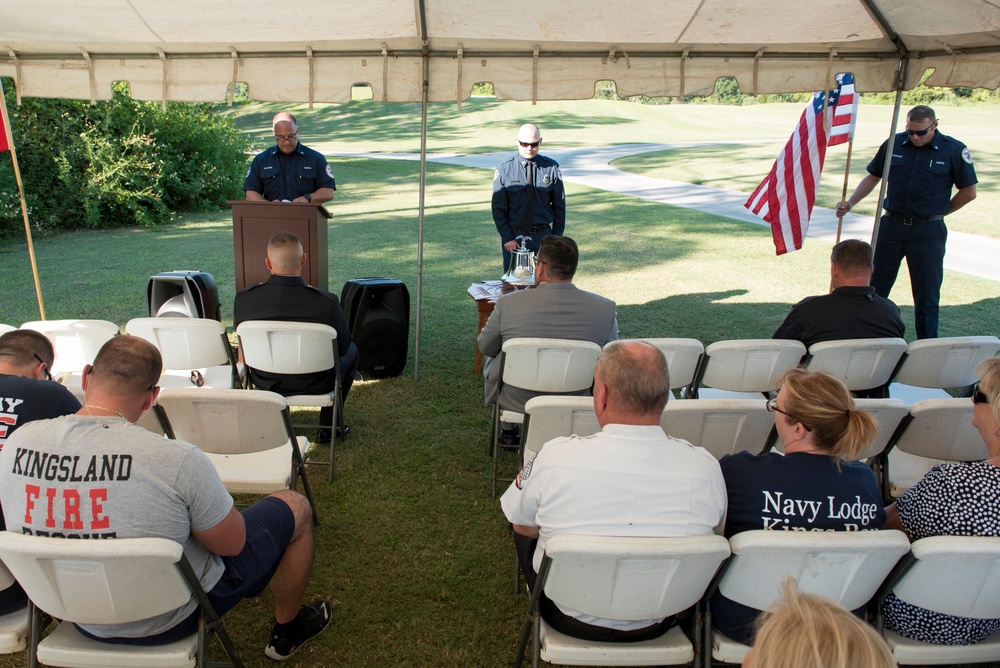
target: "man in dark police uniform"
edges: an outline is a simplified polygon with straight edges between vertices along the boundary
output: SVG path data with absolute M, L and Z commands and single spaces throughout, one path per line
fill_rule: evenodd
M 494 221 L 502 241 L 504 272 L 510 268 L 511 252 L 519 247 L 518 236 L 532 237 L 526 247 L 537 252 L 541 239 L 551 234 L 562 235 L 565 227 L 565 199 L 564 186 L 558 163 L 538 153 L 542 140 L 539 128 L 532 124 L 524 124 L 519 130 L 517 137 L 518 154 L 501 164 L 495 171 L 493 182 L 492 209 Z
M 325 157 L 320 153 L 301 144 L 298 140 L 298 127 L 295 117 L 287 112 L 279 112 L 273 118 L 273 129 L 276 145 L 265 150 L 255 157 L 247 173 L 244 184 L 245 198 L 250 201 L 283 201 L 319 204 L 333 199 L 336 190 L 334 177 Z
M 938 121 L 932 108 L 920 104 L 909 111 L 904 132 L 894 135 L 886 197 L 875 248 L 873 284 L 878 295 L 888 297 L 896 278 L 901 260 L 906 257 L 913 293 L 917 338 L 937 338 L 938 332 L 940 290 L 943 278 L 943 262 L 947 232 L 943 217 L 960 209 L 975 198 L 977 180 L 970 151 L 961 142 L 937 132 Z M 885 141 L 867 167 L 868 172 L 848 199 L 837 206 L 837 215 L 842 216 L 872 191 L 881 179 L 887 148 Z M 958 191 L 952 197 L 951 190 L 954 184 Z

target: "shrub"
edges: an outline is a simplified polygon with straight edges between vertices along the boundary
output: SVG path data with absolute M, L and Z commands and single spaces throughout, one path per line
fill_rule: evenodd
M 84 227 L 152 226 L 168 220 L 172 211 L 220 209 L 227 200 L 242 197 L 242 180 L 246 170 L 249 142 L 228 117 L 215 113 L 215 104 L 168 103 L 165 111 L 158 103 L 131 100 L 127 84 L 115 84 L 112 99 L 92 105 L 81 101 L 27 98 L 17 107 L 11 86 L 5 86 L 8 106 L 31 224 L 38 230 Z M 11 159 L 0 157 L 0 236 L 20 235 L 22 220 Z

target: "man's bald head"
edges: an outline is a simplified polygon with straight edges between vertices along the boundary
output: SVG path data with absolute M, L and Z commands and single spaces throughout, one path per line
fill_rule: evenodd
M 306 260 L 302 245 L 297 236 L 288 232 L 280 232 L 271 237 L 268 243 L 266 264 L 272 275 L 300 275 Z
M 670 384 L 667 361 L 659 349 L 647 343 L 638 341 L 616 341 L 607 346 L 598 361 L 595 373 L 595 383 L 602 385 L 601 398 L 607 405 L 602 409 L 610 415 L 609 421 L 631 424 L 659 424 L 661 414 L 667 402 Z M 595 390 L 595 400 L 599 393 Z

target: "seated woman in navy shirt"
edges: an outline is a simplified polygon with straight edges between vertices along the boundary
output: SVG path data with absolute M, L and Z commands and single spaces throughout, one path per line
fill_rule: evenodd
M 784 448 L 784 456 L 776 452 L 754 455 L 744 452 L 723 457 L 720 463 L 728 492 L 728 512 L 724 532 L 727 538 L 747 530 L 810 531 L 856 531 L 881 529 L 886 517 L 876 476 L 867 465 L 854 459 L 870 446 L 877 433 L 877 425 L 871 414 L 855 408 L 851 393 L 839 379 L 825 372 L 794 369 L 779 378 L 779 393 L 768 404 L 768 409 L 775 413 L 775 426 Z M 712 599 L 713 627 L 735 641 L 751 644 L 753 623 L 761 611 L 736 603 L 716 592 Z

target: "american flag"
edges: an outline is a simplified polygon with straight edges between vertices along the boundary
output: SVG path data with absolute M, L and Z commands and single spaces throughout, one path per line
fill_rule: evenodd
M 777 255 L 800 249 L 807 230 L 824 162 L 827 146 L 843 143 L 853 138 L 857 106 L 853 73 L 837 74 L 838 89 L 829 91 L 829 102 L 824 116 L 824 92 L 815 92 L 809 105 L 804 111 L 794 131 L 766 177 L 743 205 L 770 225 Z

